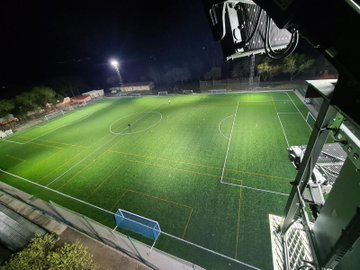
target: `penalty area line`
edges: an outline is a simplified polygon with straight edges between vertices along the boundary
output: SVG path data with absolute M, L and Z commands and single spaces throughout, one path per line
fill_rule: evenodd
M 270 190 L 262 189 L 248 186 L 240 184 L 231 183 L 222 181 L 221 183 L 225 185 L 233 186 L 238 187 L 239 187 L 252 190 L 258 191 L 271 194 L 283 196 L 287 197 L 290 195 L 285 193 Z
M 278 112 L 277 111 L 277 116 L 279 120 L 283 134 L 286 141 L 288 147 L 290 147 L 286 134 L 284 127 Z
M 228 155 L 230 148 L 230 146 L 232 139 L 233 130 L 236 118 L 237 115 L 240 102 L 240 99 L 237 103 L 236 109 L 235 111 L 233 120 L 229 136 L 228 141 L 227 148 L 226 152 L 223 166 L 222 171 L 222 173 L 220 179 L 220 183 L 224 182 L 223 181 L 224 176 L 225 172 L 225 169 L 227 161 Z
M 34 185 L 45 189 L 65 197 L 69 198 L 78 202 L 95 208 L 99 210 L 109 214 L 113 215 L 116 214 L 108 210 L 92 204 L 82 200 L 76 198 L 61 192 L 42 185 L 25 178 L 6 171 L 1 169 L 0 168 L 0 172 L 11 176 L 29 183 Z M 181 238 L 165 232 L 166 231 L 161 231 L 161 234 L 163 234 L 167 236 L 177 240 L 183 242 L 201 249 L 224 258 L 240 264 L 252 269 L 256 270 L 260 270 L 260 268 L 258 268 L 252 265 L 246 263 L 225 255 L 204 247 L 186 240 Z
M 278 119 L 280 123 L 283 134 L 286 141 L 287 146 L 288 148 L 290 147 L 285 131 L 283 124 L 279 115 L 279 112 L 277 110 L 276 104 L 274 100 L 272 101 L 274 102 L 272 102 L 277 115 Z M 290 99 L 290 96 L 289 97 Z
M 113 215 L 114 213 L 102 208 L 87 202 L 76 198 L 69 195 L 53 189 L 35 182 L 18 175 L 11 173 L 2 169 L 0 169 L 0 172 L 11 176 L 18 179 L 22 180 L 26 182 L 44 189 L 55 193 L 57 194 L 76 201 L 89 206 Z
M 186 240 L 162 231 L 161 233 L 167 236 L 183 242 L 190 245 L 198 248 L 213 254 L 217 255 L 226 259 L 237 263 L 247 267 L 251 269 L 258 270 L 260 270 L 261 269 L 254 266 L 238 260 L 234 258 L 228 256 L 217 252 L 213 250 L 209 249 Z
M 101 149 L 105 146 L 112 142 L 116 137 L 112 137 L 107 141 L 96 148 L 79 161 L 72 166 L 67 170 L 65 171 L 60 175 L 55 178 L 50 182 L 45 186 L 49 186 L 55 182 L 66 174 L 80 164 L 89 158 L 91 155 L 95 153 Z
M 312 128 L 309 123 L 308 123 L 303 115 L 297 106 L 294 102 L 292 98 L 290 96 L 288 92 L 286 92 L 287 95 L 297 110 L 300 115 L 303 119 L 310 129 L 311 131 L 312 129 Z

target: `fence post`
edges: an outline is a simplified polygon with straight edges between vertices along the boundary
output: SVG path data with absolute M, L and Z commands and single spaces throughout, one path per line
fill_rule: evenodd
M 129 236 L 127 236 L 127 237 L 135 250 L 138 255 L 140 260 L 146 265 L 146 262 L 141 255 L 134 244 Z

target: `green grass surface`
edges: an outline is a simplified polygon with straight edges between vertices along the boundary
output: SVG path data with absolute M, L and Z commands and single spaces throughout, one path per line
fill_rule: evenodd
M 0 169 L 22 177 L 114 212 L 120 207 L 158 221 L 163 231 L 262 269 L 272 269 L 271 247 L 268 220 L 268 214 L 282 215 L 291 186 L 289 182 L 294 179 L 296 172 L 287 158 L 287 140 L 290 145 L 306 144 L 311 130 L 304 120 L 308 111 L 294 93 L 277 92 L 249 94 L 176 96 L 168 103 L 169 97 L 149 97 L 129 99 L 106 99 L 17 134 L 0 143 Z M 210 269 L 249 269 L 239 264 L 201 250 L 162 234 L 155 247 Z M 112 228 L 116 225 L 112 216 L 23 181 L 4 172 L 0 172 L 0 180 L 46 200 L 50 200 L 86 215 Z M 227 158 L 222 184 L 220 180 L 226 154 Z

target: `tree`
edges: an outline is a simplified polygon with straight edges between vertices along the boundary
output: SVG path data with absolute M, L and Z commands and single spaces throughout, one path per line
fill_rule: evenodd
M 272 79 L 272 78 L 280 73 L 281 69 L 281 67 L 273 61 L 272 61 L 267 58 L 259 64 L 257 65 L 257 69 L 259 74 L 263 81 L 267 81 Z
M 89 88 L 88 86 L 81 77 L 71 76 L 64 76 L 60 77 L 55 77 L 45 82 L 45 85 L 50 87 L 60 94 L 65 97 L 69 96 L 73 97 L 77 95 L 80 95 L 81 91 Z M 118 82 L 118 77 L 114 75 L 114 81 L 115 79 L 117 84 Z
M 230 76 L 233 78 L 240 78 L 247 77 L 249 76 L 250 64 L 248 60 L 249 59 L 243 58 L 236 61 L 233 65 L 230 72 Z
M 290 76 L 290 80 L 293 80 L 295 76 L 296 76 L 300 73 L 305 71 L 309 69 L 315 64 L 315 60 L 306 58 L 305 55 L 301 54 L 294 54 L 284 58 L 282 64 L 282 68 L 283 72 L 289 74 Z
M 54 237 L 48 233 L 43 236 L 37 236 L 33 238 L 26 248 L 12 256 L 10 260 L 2 268 L 2 270 L 23 270 L 27 269 L 32 270 L 37 270 L 48 269 L 48 265 L 46 261 L 46 257 L 49 251 L 54 245 L 56 241 Z
M 163 81 L 163 76 L 159 70 L 155 68 L 151 67 L 148 72 L 148 74 L 147 74 L 150 79 L 151 80 L 155 83 L 162 83 Z
M 106 84 L 110 86 L 119 86 L 120 84 L 118 75 L 111 75 L 107 77 L 106 80 Z M 72 96 L 74 96 L 74 92 L 73 91 Z
M 181 68 L 177 67 L 179 68 L 174 68 L 173 70 L 175 82 L 179 82 L 183 84 L 184 82 L 189 80 L 190 78 L 190 73 L 189 69 L 184 67 Z
M 203 61 L 198 57 L 195 57 L 191 62 L 191 68 L 194 79 L 195 77 L 198 80 L 200 80 L 201 76 L 203 75 L 204 65 Z
M 36 99 L 34 93 L 28 92 L 23 92 L 15 97 L 15 101 L 19 108 L 22 113 L 26 113 L 27 111 L 31 111 L 35 110 L 38 106 L 35 101 Z
M 189 80 L 190 76 L 190 73 L 188 69 L 186 68 L 174 67 L 165 73 L 165 75 L 164 75 L 166 83 L 170 84 L 175 83 L 183 83 L 188 80 Z
M 19 116 L 24 116 L 28 112 L 32 111 L 36 111 L 41 108 L 45 108 L 48 103 L 55 103 L 57 94 L 54 90 L 48 87 L 40 86 L 42 87 L 36 87 L 32 88 L 32 90 L 27 92 L 23 92 L 15 97 L 15 102 L 17 106 L 16 110 L 16 114 Z
M 34 97 L 34 103 L 38 105 L 40 107 L 45 107 L 47 103 L 55 103 L 56 101 L 56 93 L 52 88 L 46 87 L 33 87 L 31 91 Z
M 50 234 L 44 234 L 46 235 L 34 237 L 26 248 L 12 256 L 10 260 L 5 265 L 1 267 L 1 270 L 43 270 L 47 269 L 51 270 L 60 269 L 66 269 L 81 270 L 79 269 L 89 270 L 98 269 L 97 265 L 94 263 L 92 255 L 88 253 L 88 248 L 77 242 L 73 244 L 66 243 L 61 247 L 55 250 L 52 250 L 57 240 Z
M 14 100 L 4 99 L 5 100 L 0 100 L 0 117 L 4 116 L 8 114 L 15 108 L 15 104 Z
M 63 247 L 60 248 L 54 252 L 52 252 L 47 256 L 47 260 L 49 264 L 49 269 L 54 270 L 61 270 L 61 269 L 65 270 L 69 269 L 76 270 L 89 270 L 97 268 L 93 261 L 93 256 L 88 252 L 88 248 L 83 246 L 81 243 L 77 242 L 73 244 L 65 243 Z
M 221 67 L 212 67 L 209 71 L 204 74 L 204 79 L 207 80 L 219 80 L 221 77 Z

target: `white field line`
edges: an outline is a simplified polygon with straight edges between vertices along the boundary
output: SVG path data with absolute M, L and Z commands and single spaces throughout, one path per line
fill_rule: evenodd
M 271 99 L 273 100 L 266 100 L 254 101 L 250 101 L 242 100 L 244 101 L 239 101 L 239 103 L 260 103 L 275 102 L 283 102 L 288 100 L 275 100 Z
M 43 185 L 37 183 L 25 178 L 6 171 L 0 169 L 0 172 L 6 174 L 34 185 L 45 189 L 70 199 L 94 208 L 109 214 L 113 215 L 116 214 L 108 210 L 92 204 L 82 200 L 76 198 Z M 191 242 L 178 237 L 168 233 L 161 231 L 161 233 L 172 238 L 185 243 L 191 245 L 208 252 L 219 256 L 232 261 L 240 264 L 249 268 L 256 270 L 260 270 L 261 269 L 254 266 L 238 260 L 212 250 Z
M 19 142 L 7 139 L 1 139 L 1 141 L 6 142 L 17 144 L 23 145 L 27 143 L 21 142 Z
M 122 119 L 127 118 L 125 117 L 121 118 L 112 123 L 109 129 L 110 133 L 114 134 L 115 135 L 124 135 L 135 134 L 139 133 L 144 132 L 154 127 L 160 123 L 163 117 L 162 113 L 161 113 L 157 111 L 151 111 L 148 113 L 147 114 L 151 113 L 158 114 L 160 115 L 160 119 L 158 121 L 146 128 L 138 131 L 132 132 L 128 132 L 124 133 L 123 131 L 119 132 L 116 132 L 112 131 L 112 125 L 118 121 Z M 134 122 L 135 123 L 139 121 Z
M 29 140 L 25 142 L 21 142 L 5 139 L 2 140 L 6 141 L 22 145 L 29 143 L 36 140 L 37 139 L 47 135 L 53 132 L 54 131 L 64 127 L 66 126 L 61 126 L 59 127 L 58 127 L 47 132 L 43 134 Z
M 115 214 L 107 210 L 101 208 L 97 206 L 81 200 L 66 194 L 53 189 L 46 186 L 44 186 L 38 183 L 12 173 L 8 172 L 4 170 L 0 169 L 0 172 L 11 176 L 24 181 L 28 183 L 32 184 L 41 188 L 43 188 L 50 191 L 62 196 L 69 198 L 76 201 L 87 205 L 103 211 L 113 214 Z
M 103 144 L 96 148 L 82 159 L 76 163 L 67 170 L 65 171 L 60 175 L 55 178 L 50 182 L 45 186 L 49 186 L 55 182 L 66 174 L 81 163 L 87 159 L 93 154 L 102 148 L 106 145 L 113 141 L 116 137 L 112 137 L 111 139 L 107 141 Z
M 162 234 L 163 234 L 170 237 L 196 247 L 200 249 L 204 250 L 208 252 L 219 256 L 237 263 L 247 267 L 251 269 L 257 270 L 261 270 L 261 269 L 254 266 L 238 260 L 233 258 L 217 252 L 199 245 L 170 234 L 163 231 L 162 230 Z
M 113 132 L 112 129 L 112 125 L 118 121 L 122 119 L 126 118 L 132 115 L 133 115 L 135 114 L 130 114 L 117 120 L 110 125 L 109 129 L 110 133 L 111 133 L 115 135 L 120 135 L 125 134 L 127 133 L 122 133 L 131 127 L 128 126 L 124 129 L 121 131 L 117 133 Z M 150 113 L 155 112 L 151 110 L 149 111 L 148 111 L 141 112 L 145 114 L 141 117 L 137 119 L 131 124 L 133 125 L 141 120 L 147 115 Z
M 298 112 L 276 112 L 279 114 L 298 114 Z
M 71 124 L 76 121 L 81 120 L 88 117 L 92 115 L 94 113 L 90 113 L 83 116 L 78 119 L 77 119 L 72 122 L 65 125 L 60 126 L 45 133 L 29 140 L 25 142 L 20 142 L 7 139 L 3 139 L 1 140 L 17 144 L 23 145 L 31 142 L 37 139 L 47 135 L 59 129 L 67 126 Z M 38 125 L 35 126 L 36 128 L 40 128 L 49 123 L 47 121 L 46 123 L 40 126 Z M 68 115 L 65 116 L 61 118 L 63 120 L 64 118 L 70 116 Z M 51 118 L 50 120 L 52 120 Z M 56 120 L 58 120 L 57 118 Z
M 276 111 L 277 116 L 281 126 L 282 131 L 288 147 L 290 147 L 286 134 L 283 124 L 279 115 L 279 112 L 277 110 L 276 104 L 275 102 L 277 101 L 273 100 L 273 105 Z M 287 92 L 286 93 L 287 95 Z M 290 99 L 290 96 L 289 97 Z
M 118 134 L 113 137 L 109 140 L 99 146 L 92 151 L 82 159 L 76 163 L 67 170 L 60 175 L 55 178 L 49 183 L 45 186 L 49 186 L 62 177 L 74 168 L 87 159 L 93 154 L 111 142 L 119 136 L 123 132 L 130 128 L 128 127 L 127 127 L 124 129 Z M 141 120 L 142 119 L 148 114 L 152 111 L 150 111 L 146 113 L 141 117 L 132 123 L 134 124 Z
M 309 124 L 306 120 L 304 116 L 302 114 L 297 106 L 292 99 L 288 93 L 287 91 L 286 93 L 287 95 L 297 110 L 303 119 L 310 129 L 311 130 L 312 130 L 311 126 Z
M 222 184 L 228 185 L 231 186 L 239 187 L 256 191 L 272 194 L 277 195 L 284 196 L 288 197 L 290 195 L 285 193 L 270 190 L 262 189 L 253 187 L 240 184 L 237 184 L 223 181 Z
M 277 113 L 277 116 L 279 120 L 283 134 L 284 136 L 288 147 L 290 147 L 286 134 L 285 130 L 283 126 L 283 124 L 279 115 L 279 113 Z
M 229 137 L 224 134 L 221 129 L 221 126 L 222 124 L 226 119 L 231 117 L 235 115 L 230 115 L 226 117 L 219 122 L 218 126 L 218 130 L 223 137 L 228 140 L 229 140 Z
M 239 106 L 239 101 L 238 101 L 234 115 L 232 126 L 230 132 L 228 141 L 227 148 L 224 160 L 223 169 L 222 167 L 222 172 L 220 180 L 220 183 L 224 182 L 223 181 L 225 170 L 226 165 L 229 151 L 230 147 L 230 146 L 232 139 L 233 130 L 237 114 Z
M 243 91 L 237 90 L 229 90 L 232 92 L 227 92 L 227 94 L 259 94 L 264 93 L 268 94 L 282 92 L 288 92 L 293 90 L 289 89 L 287 90 L 254 90 L 241 90 Z

